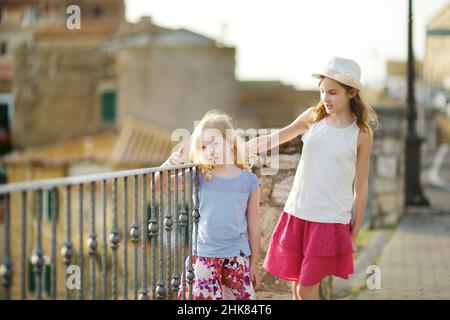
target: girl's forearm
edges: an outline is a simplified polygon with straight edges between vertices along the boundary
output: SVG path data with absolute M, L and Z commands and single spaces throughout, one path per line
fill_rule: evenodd
M 155 177 L 154 180 L 154 184 L 153 188 L 154 190 L 158 190 L 160 189 L 161 173 L 162 172 L 156 172 L 154 176 Z M 164 180 L 163 183 L 163 190 L 165 190 L 165 179 L 162 180 Z
M 155 190 L 159 190 L 160 186 L 159 184 L 161 179 L 161 170 L 160 172 L 156 172 L 154 176 L 155 176 L 154 181 L 154 188 Z M 160 165 L 160 167 L 164 167 L 169 165 L 169 159 Z M 165 190 L 167 184 L 166 179 L 163 179 L 163 190 Z
M 252 226 L 248 228 L 249 236 L 249 243 L 250 245 L 251 255 L 250 259 L 251 263 L 258 263 L 260 256 L 260 242 L 261 234 L 260 225 L 258 224 Z
M 365 188 L 359 191 L 360 192 L 355 192 L 354 203 L 354 214 L 352 230 L 352 235 L 356 237 L 359 234 L 360 228 L 363 222 L 364 213 L 367 201 L 367 198 L 368 190 L 366 186 Z
M 254 155 L 262 153 L 272 149 L 279 145 L 279 133 L 278 131 L 268 135 L 266 135 L 255 138 L 250 140 L 246 143 L 248 148 L 248 151 L 249 155 Z

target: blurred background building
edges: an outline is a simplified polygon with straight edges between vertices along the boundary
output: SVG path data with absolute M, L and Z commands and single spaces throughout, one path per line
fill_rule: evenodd
M 126 22 L 124 0 L 63 1 L 41 0 L 5 0 L 0 3 L 0 145 L 4 163 L 9 166 L 9 181 L 35 178 L 32 168 L 57 166 L 58 175 L 80 174 L 84 171 L 72 168 L 79 167 L 89 172 L 114 169 L 157 165 L 165 159 L 174 145 L 169 136 L 175 128 L 193 129 L 194 122 L 210 109 L 220 109 L 234 116 L 239 128 L 276 128 L 286 125 L 302 112 L 319 101 L 319 93 L 315 90 L 300 90 L 276 79 L 239 81 L 235 75 L 237 48 L 225 45 L 220 41 L 186 29 L 172 29 L 156 25 L 149 16 L 144 16 L 136 23 Z M 449 110 L 450 40 L 450 3 L 428 22 L 426 33 L 426 55 L 424 61 L 416 61 L 416 90 L 419 118 L 419 128 L 423 134 L 427 129 L 426 116 L 432 110 L 439 110 L 439 140 L 446 140 Z M 392 60 L 386 63 L 386 78 L 380 90 L 367 86 L 363 91 L 363 95 L 372 106 L 403 106 L 406 98 L 406 61 Z M 66 25 L 67 8 L 71 3 L 81 7 L 81 29 L 69 30 Z M 27 174 L 14 174 L 14 168 Z
M 177 128 L 193 129 L 194 122 L 210 109 L 220 109 L 235 116 L 241 128 L 260 127 L 281 127 L 319 99 L 317 92 L 297 90 L 278 81 L 238 81 L 235 76 L 235 48 L 226 46 L 213 39 L 186 29 L 174 30 L 155 25 L 149 17 L 144 17 L 136 24 L 125 22 L 124 1 L 50 1 L 3 1 L 1 5 L 0 42 L 1 46 L 0 67 L 0 118 L 4 134 L 4 153 L 13 152 L 3 159 L 9 168 L 9 178 L 11 182 L 41 177 L 32 173 L 38 166 L 56 166 L 60 176 L 83 172 L 71 168 L 82 167 L 88 172 L 119 168 L 159 165 L 169 153 L 174 144 L 170 139 L 170 132 Z M 66 26 L 66 9 L 69 3 L 81 6 L 81 30 L 69 30 Z M 28 173 L 13 174 L 14 168 Z

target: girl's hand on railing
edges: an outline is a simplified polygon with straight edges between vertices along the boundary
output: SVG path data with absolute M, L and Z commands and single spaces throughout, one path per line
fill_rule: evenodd
M 184 158 L 184 145 L 183 143 L 177 151 L 173 152 L 170 156 L 160 167 L 181 165 L 185 163 Z M 155 181 L 154 188 L 159 190 L 160 186 L 160 182 L 161 180 L 163 190 L 166 190 L 167 184 L 167 177 L 168 171 L 162 170 L 155 173 Z M 173 171 L 175 170 L 171 170 L 170 177 L 170 185 L 171 191 L 175 191 L 175 179 L 176 175 Z M 183 186 L 182 179 L 184 171 L 185 173 L 187 169 L 180 169 L 176 171 L 182 170 L 178 174 L 178 187 L 180 191 Z M 184 187 L 187 191 L 189 187 L 189 180 L 187 177 L 185 180 L 185 185 Z

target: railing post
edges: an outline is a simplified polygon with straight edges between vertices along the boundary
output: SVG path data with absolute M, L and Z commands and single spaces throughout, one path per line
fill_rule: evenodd
M 138 244 L 140 236 L 140 232 L 138 222 L 138 185 L 137 174 L 133 178 L 133 208 L 134 214 L 133 225 L 130 231 L 131 238 L 134 245 L 134 254 L 133 259 L 134 273 L 134 277 L 133 281 L 134 285 L 134 299 L 137 300 L 138 298 Z
M 179 171 L 177 168 L 175 171 L 174 187 L 175 193 L 174 195 L 175 199 L 175 206 L 174 210 L 175 214 L 175 237 L 174 260 L 174 271 L 172 279 L 172 285 L 174 297 L 174 300 L 178 300 L 178 293 L 180 285 L 180 276 L 178 270 L 180 265 L 179 262 L 179 256 L 178 252 L 179 248 L 179 237 L 180 227 L 179 220 L 177 216 L 179 208 L 178 181 L 178 177 Z
M 122 251 L 123 255 L 122 260 L 122 299 L 127 301 L 128 297 L 128 252 L 127 250 L 128 244 L 128 192 L 127 177 L 124 177 L 123 182 L 122 208 L 122 230 L 123 246 Z
M 79 261 L 78 261 L 80 269 L 80 287 L 78 291 L 78 299 L 83 301 L 84 297 L 84 255 L 83 228 L 83 184 L 79 184 L 78 187 L 78 197 L 79 209 L 78 216 L 79 238 Z
M 162 225 L 163 219 L 163 175 L 164 174 L 160 173 L 159 186 L 160 186 L 159 215 L 158 223 L 159 237 L 159 277 L 157 286 L 156 291 L 156 295 L 157 299 L 164 299 L 165 295 L 164 281 L 163 272 L 163 230 L 164 230 Z
M 50 190 L 50 204 L 51 220 L 52 228 L 51 235 L 52 233 L 51 254 L 51 288 L 50 292 L 52 299 L 57 299 L 57 267 L 56 263 L 57 231 L 57 218 L 59 215 L 59 196 L 57 187 Z
M 192 299 L 192 288 L 195 277 L 192 262 L 192 253 L 194 252 L 197 257 L 197 243 L 199 214 L 198 199 L 198 173 L 196 169 L 191 168 L 189 169 L 190 177 L 190 204 L 189 227 L 189 235 L 188 235 L 190 246 L 189 268 L 188 275 L 188 279 L 190 290 L 190 294 L 189 298 Z M 195 223 L 195 240 L 192 239 L 193 228 Z M 193 202 L 194 198 L 196 200 Z
M 40 300 L 42 297 L 43 285 L 42 280 L 43 267 L 45 262 L 43 255 L 41 239 L 41 233 L 42 205 L 42 201 L 43 193 L 42 189 L 38 189 L 35 193 L 36 210 L 35 213 L 35 231 L 36 229 L 35 237 L 35 241 L 36 245 L 34 254 L 32 257 L 32 263 L 34 267 L 35 278 L 36 288 L 36 298 Z
M 142 241 L 141 245 L 142 251 L 142 287 L 139 298 L 141 300 L 149 300 L 147 285 L 147 266 L 146 261 L 147 251 L 146 253 L 147 247 L 147 233 L 145 229 L 147 225 L 147 219 L 146 215 L 147 211 L 146 200 L 146 192 L 147 188 L 146 181 L 146 176 L 145 173 L 142 177 L 142 206 L 141 227 L 143 231 L 141 235 L 142 237 L 141 241 Z
M 65 267 L 65 271 L 67 270 L 71 264 L 71 260 L 73 256 L 73 248 L 71 240 L 71 187 L 70 185 L 66 187 L 66 229 L 65 231 L 66 235 L 66 239 L 62 248 L 61 253 Z M 69 300 L 70 298 L 70 289 L 66 284 L 66 299 Z M 67 272 L 65 272 L 66 278 L 66 283 L 69 278 L 69 276 Z
M 156 246 L 158 230 L 158 222 L 156 218 L 155 205 L 155 175 L 156 174 L 152 173 L 151 178 L 151 214 L 149 222 L 148 228 L 151 244 L 151 277 L 152 299 L 155 300 L 156 298 L 156 282 L 155 278 L 156 270 Z M 160 176 L 160 183 L 161 181 L 161 174 Z
M 109 238 L 111 246 L 112 251 L 112 299 L 117 301 L 117 283 L 118 279 L 117 272 L 117 268 L 118 252 L 117 252 L 120 240 L 118 229 L 118 217 L 117 199 L 118 201 L 117 192 L 117 177 L 113 181 L 113 189 L 112 193 L 113 199 L 113 204 L 112 231 Z
M 26 276 L 27 268 L 27 192 L 22 190 L 21 194 L 20 211 L 21 211 L 20 222 L 21 226 L 20 237 L 20 245 L 21 249 L 20 256 L 20 299 L 24 300 L 27 298 L 26 289 L 26 284 L 27 274 Z M 6 241 L 3 242 L 6 243 Z
M 97 249 L 98 241 L 97 243 L 95 216 L 95 203 L 96 183 L 92 181 L 91 186 L 91 194 L 90 199 L 91 203 L 90 222 L 90 235 L 88 241 L 89 252 L 90 258 L 90 292 L 92 300 L 96 299 L 96 269 Z
M 170 300 L 171 296 L 171 248 L 171 232 L 173 223 L 171 211 L 171 172 L 170 169 L 167 173 L 167 185 L 166 204 L 166 208 L 165 227 L 167 239 L 166 250 L 167 259 L 166 266 L 167 273 L 166 275 L 167 283 L 166 288 L 167 286 L 167 299 Z
M 107 263 L 107 228 L 106 224 L 107 218 L 107 181 L 103 179 L 102 184 L 102 232 L 102 256 L 101 260 L 102 284 L 102 295 L 104 300 L 108 299 L 107 298 L 107 267 L 106 269 Z
M 5 299 L 7 300 L 11 299 L 11 290 L 13 274 L 12 263 L 10 253 L 10 218 L 11 218 L 9 205 L 10 199 L 10 193 L 2 196 L 4 203 L 4 211 L 3 236 L 3 264 L 0 269 L 0 273 L 2 280 L 2 286 L 4 287 Z
M 186 247 L 186 228 L 188 224 L 188 217 L 186 209 L 186 198 L 185 185 L 186 179 L 185 175 L 185 171 L 183 168 L 182 173 L 182 184 L 181 188 L 182 192 L 181 201 L 181 208 L 179 216 L 179 222 L 181 229 L 181 234 L 182 242 L 181 240 L 182 262 L 183 269 L 182 272 L 182 294 L 183 300 L 186 300 L 186 262 L 187 258 Z

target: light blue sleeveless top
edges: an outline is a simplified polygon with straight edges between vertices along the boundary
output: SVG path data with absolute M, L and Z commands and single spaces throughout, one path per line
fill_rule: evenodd
M 259 180 L 255 174 L 246 170 L 242 170 L 236 176 L 229 178 L 224 178 L 213 175 L 211 179 L 207 182 L 203 173 L 199 172 L 199 210 L 200 218 L 198 228 L 197 250 L 198 256 L 222 258 L 239 256 L 242 252 L 247 256 L 251 256 L 247 230 L 247 218 L 246 213 L 248 201 L 252 191 L 257 187 L 261 185 Z

